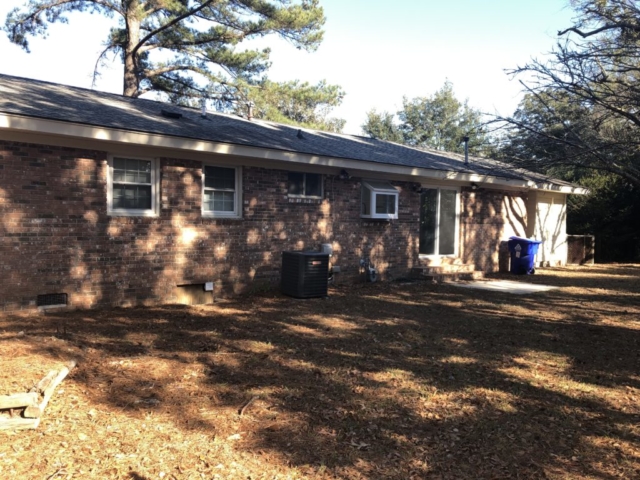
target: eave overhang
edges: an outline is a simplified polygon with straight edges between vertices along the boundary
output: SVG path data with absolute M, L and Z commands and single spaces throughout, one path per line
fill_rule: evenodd
M 159 149 L 174 152 L 226 155 L 302 165 L 311 165 L 369 172 L 384 173 L 397 176 L 410 177 L 417 182 L 428 182 L 433 180 L 481 184 L 486 187 L 503 188 L 518 190 L 538 190 L 551 191 L 566 194 L 587 194 L 588 190 L 581 187 L 554 184 L 550 182 L 538 182 L 471 173 L 447 171 L 379 163 L 343 158 L 314 155 L 304 153 L 218 142 L 97 126 L 0 112 L 0 136 L 11 141 L 11 132 L 41 136 L 55 137 L 71 141 L 88 140 L 104 145 L 104 150 L 109 150 L 109 145 L 119 144 Z

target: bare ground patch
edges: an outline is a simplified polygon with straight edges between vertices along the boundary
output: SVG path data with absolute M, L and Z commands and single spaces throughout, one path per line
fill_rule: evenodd
M 561 286 L 558 290 L 517 297 L 505 293 L 465 290 L 441 284 L 378 284 L 335 288 L 328 299 L 296 300 L 276 294 L 244 297 L 204 307 L 172 306 L 0 317 L 1 393 L 25 392 L 46 373 L 77 357 L 79 365 L 56 391 L 38 430 L 0 435 L 0 478 L 119 478 L 123 479 L 276 478 L 487 478 L 640 478 L 640 265 L 619 265 L 540 270 L 533 277 L 501 277 Z

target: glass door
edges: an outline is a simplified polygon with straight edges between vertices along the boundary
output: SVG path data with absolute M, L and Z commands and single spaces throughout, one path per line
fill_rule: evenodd
M 456 251 L 457 209 L 457 190 L 427 188 L 421 193 L 420 212 L 420 222 L 419 253 L 427 255 L 454 255 Z

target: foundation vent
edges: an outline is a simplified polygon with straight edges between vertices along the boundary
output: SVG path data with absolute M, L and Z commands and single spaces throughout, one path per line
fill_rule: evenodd
M 68 295 L 65 293 L 59 293 L 57 294 L 45 294 L 37 296 L 37 306 L 39 307 L 68 306 Z

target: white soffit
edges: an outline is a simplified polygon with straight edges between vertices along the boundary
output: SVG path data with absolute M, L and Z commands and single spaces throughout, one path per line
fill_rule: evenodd
M 488 187 L 518 189 L 526 190 L 533 189 L 546 190 L 569 194 L 586 194 L 589 190 L 579 187 L 555 185 L 550 183 L 538 184 L 534 182 L 479 174 L 447 171 L 338 158 L 268 149 L 264 148 L 214 142 L 210 141 L 108 128 L 55 120 L 29 117 L 12 114 L 0 113 L 0 129 L 39 135 L 51 135 L 64 138 L 90 140 L 150 148 L 169 149 L 178 151 L 239 156 L 249 158 L 357 170 L 361 170 L 413 177 L 418 182 L 421 178 L 448 181 L 480 183 Z

